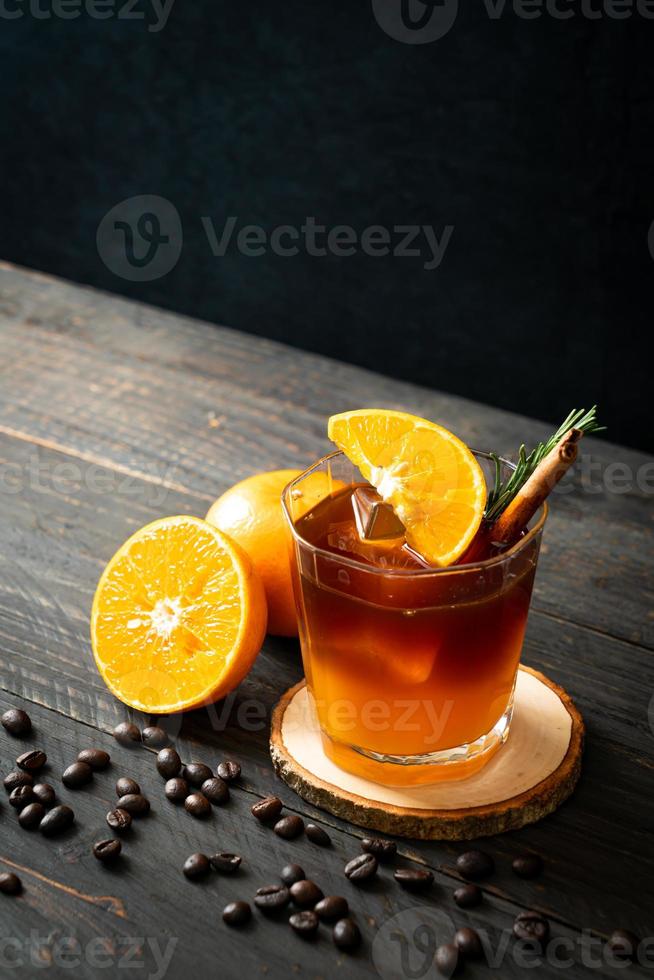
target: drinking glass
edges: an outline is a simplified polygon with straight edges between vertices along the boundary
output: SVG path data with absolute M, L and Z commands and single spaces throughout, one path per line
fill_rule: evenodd
M 508 738 L 513 708 L 513 696 L 547 507 L 543 506 L 519 541 L 511 548 L 486 560 L 440 568 L 377 564 L 311 543 L 311 519 L 328 519 L 331 503 L 363 483 L 360 474 L 343 453 L 334 452 L 314 464 L 286 487 L 281 500 L 292 534 L 294 589 L 305 675 L 326 754 L 343 769 L 390 786 L 414 785 L 469 776 L 483 766 Z M 495 462 L 488 453 L 474 452 L 490 486 L 495 476 Z M 502 480 L 515 468 L 508 460 L 500 460 Z

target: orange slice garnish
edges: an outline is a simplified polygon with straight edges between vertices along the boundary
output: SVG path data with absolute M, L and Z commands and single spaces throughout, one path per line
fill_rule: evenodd
M 112 693 L 127 705 L 152 714 L 172 713 L 215 701 L 234 689 L 249 670 L 261 646 L 266 628 L 267 609 L 262 583 L 246 553 L 225 534 L 206 522 L 188 515 L 157 520 L 135 533 L 110 560 L 99 582 L 94 599 L 91 621 L 92 646 L 98 670 Z
M 328 435 L 359 469 L 364 477 L 392 507 L 405 528 L 407 543 L 432 565 L 441 566 L 452 564 L 464 553 L 474 537 L 482 520 L 487 494 L 484 474 L 469 448 L 448 430 L 427 420 L 402 412 L 379 409 L 362 409 L 333 416 L 329 419 Z

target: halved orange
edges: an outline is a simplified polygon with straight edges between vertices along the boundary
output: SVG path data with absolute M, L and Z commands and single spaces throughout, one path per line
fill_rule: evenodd
M 132 707 L 153 714 L 165 714 L 192 708 L 218 700 L 236 687 L 250 669 L 264 640 L 267 612 L 263 585 L 245 551 L 225 534 L 203 520 L 188 515 L 160 519 L 135 532 L 110 560 L 98 584 L 92 608 L 91 635 L 94 655 L 99 672 L 114 695 Z
M 328 424 L 328 435 L 359 469 L 364 477 L 392 507 L 404 526 L 408 544 L 432 565 L 443 566 L 451 564 L 464 553 L 474 537 L 482 520 L 487 493 L 483 472 L 469 448 L 448 430 L 432 422 L 403 412 L 380 409 L 361 409 L 332 416 Z

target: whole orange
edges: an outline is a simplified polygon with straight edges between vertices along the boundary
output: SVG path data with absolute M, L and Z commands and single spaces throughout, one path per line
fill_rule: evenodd
M 281 504 L 281 495 L 285 486 L 300 474 L 301 470 L 285 469 L 256 474 L 236 484 L 215 501 L 206 515 L 206 520 L 234 539 L 248 554 L 263 582 L 268 606 L 268 630 L 271 634 L 283 636 L 297 636 L 298 630 L 293 594 L 290 563 L 290 535 Z

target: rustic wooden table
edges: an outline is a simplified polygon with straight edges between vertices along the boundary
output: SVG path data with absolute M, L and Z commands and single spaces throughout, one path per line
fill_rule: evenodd
M 136 964 L 142 977 L 206 975 L 225 977 L 435 977 L 430 955 L 431 931 L 414 932 L 421 915 L 440 931 L 468 923 L 487 933 L 493 964 L 466 967 L 466 976 L 519 977 L 529 967 L 509 937 L 514 915 L 526 908 L 543 910 L 561 941 L 540 964 L 538 976 L 621 975 L 605 958 L 598 938 L 623 925 L 646 937 L 654 935 L 654 863 L 651 799 L 654 764 L 652 518 L 654 463 L 635 452 L 589 438 L 571 493 L 557 493 L 546 532 L 523 659 L 566 687 L 586 717 L 588 735 L 582 780 L 572 799 L 540 825 L 483 842 L 496 858 L 498 873 L 484 885 L 484 903 L 466 914 L 451 901 L 458 879 L 453 860 L 466 846 L 399 841 L 400 863 L 430 866 L 437 877 L 432 895 L 419 899 L 399 890 L 387 869 L 369 890 L 356 889 L 341 874 L 365 832 L 303 804 L 272 773 L 268 752 L 268 715 L 278 696 L 302 675 L 297 642 L 268 639 L 254 669 L 233 698 L 177 721 L 182 756 L 214 762 L 227 755 L 242 760 L 244 779 L 229 803 L 203 825 L 166 801 L 149 751 L 121 749 L 108 733 L 130 714 L 106 690 L 91 660 L 88 624 L 92 596 L 104 563 L 131 532 L 154 517 L 176 513 L 204 515 L 211 501 L 230 484 L 258 470 L 305 465 L 328 449 L 324 428 L 328 414 L 369 403 L 398 407 L 439 420 L 473 446 L 507 452 L 549 434 L 551 426 L 386 378 L 237 332 L 217 328 L 2 264 L 0 271 L 0 489 L 0 708 L 23 705 L 35 721 L 30 745 L 43 745 L 49 756 L 48 777 L 77 812 L 75 829 L 52 841 L 20 829 L 10 808 L 2 802 L 0 867 L 19 871 L 25 891 L 17 900 L 0 896 L 0 976 L 33 975 L 44 965 L 56 976 L 114 976 Z M 257 916 L 244 932 L 231 931 L 221 922 L 222 905 L 272 880 L 286 861 L 295 859 L 330 892 L 348 896 L 365 939 L 357 955 L 338 953 L 325 929 L 316 943 L 302 941 L 285 925 Z M 92 843 L 108 832 L 104 821 L 118 774 L 133 774 L 153 802 L 152 816 L 138 824 L 116 869 L 101 867 L 91 854 Z M 272 791 L 280 795 L 288 808 L 327 826 L 334 845 L 325 851 L 306 841 L 285 843 L 250 817 L 251 803 Z M 190 851 L 236 850 L 246 856 L 241 874 L 192 885 L 180 872 Z M 108 748 L 113 766 L 88 788 L 74 793 L 60 786 L 59 774 L 83 746 Z M 514 877 L 510 860 L 525 849 L 535 849 L 547 859 L 545 875 L 531 883 Z M 6 772 L 24 744 L 0 731 L 0 755 Z M 448 370 L 434 358 L 434 383 Z

